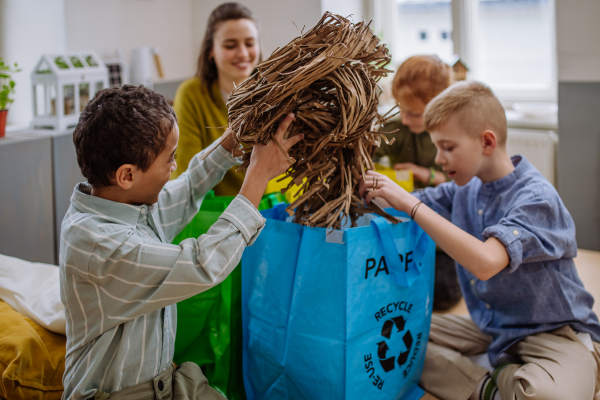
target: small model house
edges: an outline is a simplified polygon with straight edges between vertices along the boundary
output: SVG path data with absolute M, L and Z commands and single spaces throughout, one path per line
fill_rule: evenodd
M 453 71 L 454 75 L 454 81 L 463 81 L 467 79 L 467 73 L 469 69 L 461 58 L 457 54 L 451 59 L 450 65 Z
M 124 85 L 129 84 L 129 75 L 128 66 L 124 56 L 120 48 L 116 48 L 115 56 L 107 58 L 102 58 L 108 70 L 109 76 L 109 85 L 112 89 L 112 87 L 121 87 Z
M 85 106 L 94 95 L 98 91 L 108 87 L 108 69 L 99 57 L 90 51 L 85 53 L 53 54 L 44 54 L 32 72 L 31 77 L 33 96 L 33 114 L 32 127 L 49 127 L 60 131 L 77 124 L 79 117 Z

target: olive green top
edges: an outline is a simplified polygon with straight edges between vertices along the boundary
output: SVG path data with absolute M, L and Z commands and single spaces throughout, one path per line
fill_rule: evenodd
M 223 134 L 227 125 L 228 111 L 217 83 L 213 83 L 209 89 L 198 77 L 194 77 L 183 82 L 178 89 L 174 101 L 174 109 L 178 118 L 179 134 L 179 143 L 176 151 L 177 159 L 177 169 L 172 175 L 172 180 L 186 171 L 193 156 L 202 150 L 206 148 Z M 222 196 L 234 196 L 238 194 L 244 178 L 243 174 L 235 172 L 238 167 L 234 167 L 225 173 L 222 181 L 214 187 L 215 194 Z M 208 91 L 212 91 L 212 99 Z
M 403 125 L 400 121 L 395 121 L 387 124 L 380 130 L 384 132 L 390 132 L 399 129 L 398 132 L 386 135 L 389 140 L 395 137 L 395 142 L 388 146 L 382 141 L 380 148 L 375 152 L 375 159 L 388 155 L 392 167 L 398 163 L 412 163 L 416 165 L 428 168 L 433 167 L 438 171 L 442 171 L 441 167 L 435 163 L 435 159 L 437 152 L 437 148 L 433 143 L 429 133 L 425 132 L 418 134 L 412 133 L 407 126 Z M 429 186 L 415 179 L 415 188 L 420 189 Z

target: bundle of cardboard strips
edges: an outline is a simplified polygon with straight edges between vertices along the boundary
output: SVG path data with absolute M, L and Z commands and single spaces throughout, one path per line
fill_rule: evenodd
M 327 12 L 316 26 L 273 53 L 269 58 L 258 65 L 256 73 L 235 88 L 227 105 L 229 109 L 228 130 L 225 135 L 233 134 L 236 142 L 243 145 L 244 155 L 241 170 L 248 168 L 252 148 L 256 144 L 265 144 L 272 140 L 280 123 L 292 111 L 296 117 L 285 137 L 303 133 L 306 138 L 290 149 L 289 154 L 277 143 L 291 165 L 285 174 L 293 179 L 286 190 L 297 184 L 300 196 L 286 209 L 290 215 L 295 215 L 294 222 L 313 227 L 340 229 L 350 218 L 351 226 L 356 226 L 356 219 L 367 212 L 373 212 L 395 222 L 399 222 L 372 202 L 367 205 L 358 195 L 359 183 L 366 170 L 374 169 L 372 155 L 382 141 L 389 142 L 378 130 L 389 117 L 378 115 L 378 96 L 381 90 L 377 82 L 391 71 L 384 68 L 391 60 L 388 50 L 373 33 L 366 22 L 354 23 L 347 19 Z

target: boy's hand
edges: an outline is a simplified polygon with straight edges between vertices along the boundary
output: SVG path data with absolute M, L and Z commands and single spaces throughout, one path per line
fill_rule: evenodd
M 426 167 L 418 166 L 412 163 L 399 163 L 394 165 L 394 170 L 404 170 L 408 169 L 412 170 L 414 178 L 419 181 L 423 183 L 428 185 L 432 183 L 431 180 L 431 169 Z M 436 186 L 447 181 L 446 175 L 442 171 L 434 171 L 433 186 Z
M 266 145 L 257 144 L 253 148 L 247 174 L 252 172 L 261 177 L 266 177 L 268 181 L 284 173 L 290 166 L 286 158 L 273 140 Z M 282 122 L 279 126 L 274 137 L 281 145 L 287 153 L 290 148 L 303 139 L 304 135 L 300 134 L 288 139 L 284 139 L 284 135 L 295 117 L 291 112 Z
M 255 145 L 252 151 L 250 162 L 246 174 L 240 193 L 258 207 L 266 188 L 268 181 L 284 173 L 290 166 L 286 158 L 272 139 L 267 145 Z M 283 149 L 287 152 L 297 143 L 305 137 L 302 133 L 288 139 L 284 139 L 284 135 L 291 123 L 295 118 L 294 114 L 289 114 L 282 122 L 279 126 L 274 137 L 281 145 Z
M 382 198 L 391 206 L 397 210 L 409 213 L 413 206 L 418 203 L 417 199 L 401 187 L 394 182 L 389 177 L 373 171 L 367 171 L 365 175 L 365 180 L 361 180 L 359 188 L 359 194 L 364 197 L 368 205 L 373 198 Z
M 453 224 L 424 204 L 415 210 L 413 220 L 453 259 L 481 280 L 486 280 L 496 275 L 508 265 L 510 261 L 506 248 L 498 239 L 492 237 L 483 242 Z M 366 198 L 367 204 L 374 198 L 383 198 L 393 207 L 410 215 L 413 208 L 419 201 L 418 199 L 406 191 L 386 176 L 372 171 L 366 171 L 365 180 L 361 181 L 359 188 L 360 195 Z
M 243 153 L 235 143 L 233 139 L 234 139 L 234 137 L 233 133 L 230 133 L 227 137 L 221 144 L 227 151 L 233 155 L 233 157 L 239 157 L 243 155 Z M 228 133 L 227 130 L 224 134 L 224 135 Z
M 414 178 L 419 181 L 423 183 L 429 183 L 430 179 L 430 169 L 424 167 L 418 166 L 413 163 L 399 163 L 394 165 L 394 170 L 408 170 L 406 169 L 412 170 Z

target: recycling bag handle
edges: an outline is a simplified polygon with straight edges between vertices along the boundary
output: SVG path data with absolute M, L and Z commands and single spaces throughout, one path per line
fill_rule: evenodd
M 371 221 L 371 224 L 378 235 L 387 262 L 392 272 L 392 277 L 397 285 L 405 287 L 410 287 L 419 275 L 419 268 L 421 265 L 427 249 L 429 238 L 421 228 L 413 221 L 413 228 L 410 232 L 417 237 L 415 249 L 413 251 L 413 262 L 408 265 L 408 269 L 401 263 L 399 254 L 393 238 L 389 224 L 383 217 L 379 217 Z
M 279 204 L 275 204 L 272 208 L 267 210 L 269 212 L 268 214 L 270 218 L 280 221 L 286 221 L 286 219 L 289 215 L 286 210 L 286 207 L 289 205 L 285 203 L 277 203 Z

